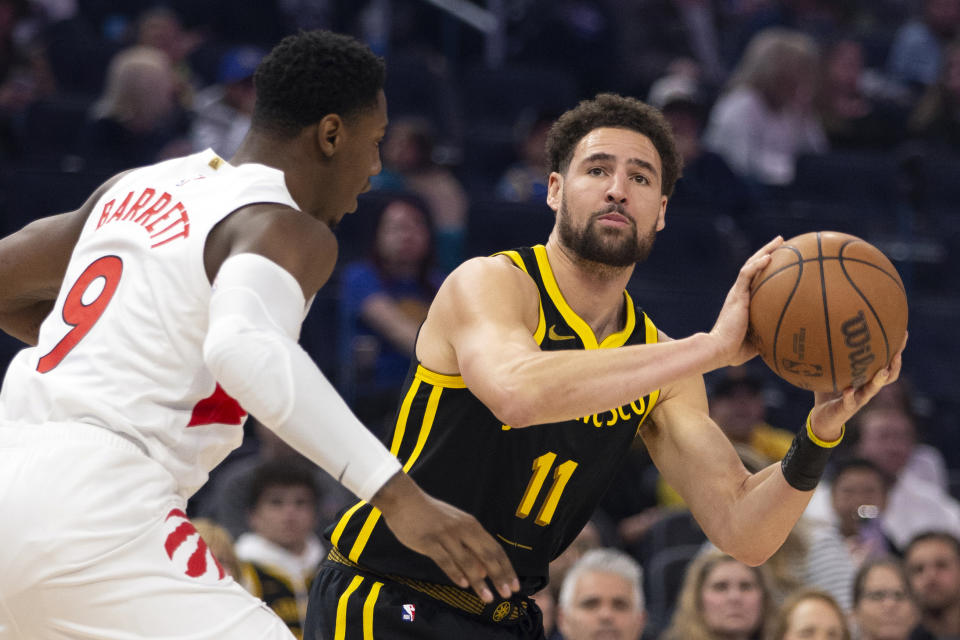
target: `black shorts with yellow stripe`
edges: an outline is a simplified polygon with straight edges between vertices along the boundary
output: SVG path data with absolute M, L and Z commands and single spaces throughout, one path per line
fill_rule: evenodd
M 312 583 L 303 640 L 448 640 L 452 639 L 543 640 L 544 634 L 540 612 L 533 601 L 525 598 L 506 601 L 485 607 L 483 612 L 471 612 L 438 599 L 408 585 L 368 572 L 357 566 L 341 563 L 328 557 Z M 501 612 L 509 609 L 513 615 L 498 615 L 496 610 L 499 605 Z

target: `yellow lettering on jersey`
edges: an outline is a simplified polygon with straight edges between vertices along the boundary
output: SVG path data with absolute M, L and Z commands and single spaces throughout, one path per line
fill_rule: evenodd
M 578 419 L 585 424 L 592 424 L 597 428 L 614 426 L 619 422 L 626 422 L 635 416 L 641 418 L 646 414 L 647 404 L 644 398 L 639 398 L 629 404 L 605 412 L 589 415 Z

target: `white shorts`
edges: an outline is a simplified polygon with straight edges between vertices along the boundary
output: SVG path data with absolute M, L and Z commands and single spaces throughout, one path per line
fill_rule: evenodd
M 176 494 L 173 477 L 134 443 L 104 429 L 84 424 L 0 425 L 0 640 L 137 640 L 141 639 L 212 640 L 289 640 L 294 636 L 272 611 L 226 575 L 184 515 L 184 500 Z

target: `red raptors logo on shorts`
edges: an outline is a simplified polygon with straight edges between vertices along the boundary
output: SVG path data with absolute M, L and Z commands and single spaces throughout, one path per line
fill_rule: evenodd
M 185 563 L 185 574 L 191 577 L 198 578 L 205 576 L 215 567 L 217 574 L 216 580 L 224 579 L 225 575 L 224 570 L 194 526 L 187 518 L 186 514 L 181 509 L 172 509 L 165 518 L 167 522 L 176 525 L 172 532 L 167 535 L 164 546 L 168 557 L 176 564 L 181 565 Z

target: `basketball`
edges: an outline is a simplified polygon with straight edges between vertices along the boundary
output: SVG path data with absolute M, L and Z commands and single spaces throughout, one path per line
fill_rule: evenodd
M 823 231 L 803 234 L 786 241 L 772 253 L 770 264 L 754 279 L 751 289 L 750 316 L 750 334 L 764 362 L 779 376 L 795 386 L 812 391 L 839 392 L 850 386 L 858 387 L 869 381 L 876 372 L 887 365 L 901 346 L 907 329 L 908 308 L 904 286 L 894 266 L 880 250 L 860 238 L 839 232 Z

